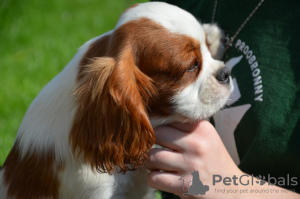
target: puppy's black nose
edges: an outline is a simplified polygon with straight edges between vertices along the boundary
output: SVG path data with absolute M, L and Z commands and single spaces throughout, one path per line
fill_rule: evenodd
M 224 67 L 222 68 L 217 71 L 216 78 L 220 83 L 229 83 L 230 79 L 230 75 L 231 73 L 229 68 L 228 67 Z

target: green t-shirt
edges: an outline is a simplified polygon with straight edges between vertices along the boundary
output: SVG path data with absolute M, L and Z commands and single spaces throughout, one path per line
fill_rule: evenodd
M 225 60 L 227 66 L 232 68 L 232 76 L 236 84 L 234 93 L 228 102 L 228 106 L 213 117 L 216 128 L 230 154 L 241 170 L 247 173 L 267 178 L 272 177 L 278 180 L 277 184 L 300 193 L 300 123 L 299 119 L 300 111 L 300 0 L 265 0 L 241 31 L 227 52 Z M 218 0 L 214 20 L 231 38 L 241 25 L 261 0 Z M 214 0 L 166 0 L 166 2 L 176 5 L 190 12 L 203 23 L 211 23 L 215 2 Z M 297 186 L 286 181 L 296 176 L 298 182 Z

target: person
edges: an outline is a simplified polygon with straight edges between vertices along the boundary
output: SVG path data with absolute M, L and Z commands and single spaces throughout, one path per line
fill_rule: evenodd
M 188 1 L 180 0 L 165 0 L 165 2 L 176 5 L 190 12 L 203 23 L 217 23 L 222 28 L 227 39 L 225 43 L 226 53 L 224 59 L 226 66 L 231 68 L 235 89 L 226 106 L 211 118 L 214 125 L 207 121 L 203 121 L 193 124 L 173 124 L 155 129 L 157 144 L 168 149 L 152 149 L 148 155 L 149 159 L 144 166 L 150 171 L 147 179 L 150 186 L 163 191 L 173 193 L 181 197 L 202 198 L 300 198 L 300 70 L 300 41 L 298 37 L 300 33 L 300 1 L 296 0 L 283 1 L 279 0 L 226 0 L 192 0 Z M 194 195 L 186 193 L 191 181 L 182 181 L 193 171 L 198 171 L 202 184 L 209 186 L 209 190 L 202 194 Z M 167 198 L 175 197 L 167 193 Z

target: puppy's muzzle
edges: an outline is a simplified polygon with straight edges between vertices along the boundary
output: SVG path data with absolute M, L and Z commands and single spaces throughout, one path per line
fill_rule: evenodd
M 229 84 L 230 82 L 230 78 L 231 72 L 229 68 L 228 67 L 224 67 L 222 68 L 217 71 L 216 78 L 221 84 Z

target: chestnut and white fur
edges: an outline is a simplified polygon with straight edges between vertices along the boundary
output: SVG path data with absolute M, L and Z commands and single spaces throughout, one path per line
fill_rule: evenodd
M 120 199 L 131 198 L 153 198 L 153 191 L 146 184 L 147 171 L 142 166 L 147 152 L 152 148 L 156 139 L 152 128 L 173 122 L 192 122 L 208 118 L 223 107 L 233 89 L 230 72 L 221 61 L 214 59 L 222 54 L 220 44 L 221 32 L 216 25 L 201 25 L 192 15 L 178 7 L 158 2 L 151 2 L 132 6 L 123 13 L 114 29 L 85 43 L 65 68 L 42 90 L 29 107 L 19 129 L 14 145 L 4 164 L 0 174 L 0 198 L 16 199 L 21 198 L 64 198 L 98 198 L 105 199 L 116 198 Z

